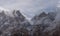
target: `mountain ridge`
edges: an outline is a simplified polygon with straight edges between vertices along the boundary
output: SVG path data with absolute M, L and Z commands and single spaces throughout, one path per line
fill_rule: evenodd
M 56 36 L 57 35 L 57 33 L 60 33 L 60 31 L 59 31 L 60 29 L 59 29 L 60 27 L 59 27 L 60 23 L 56 21 L 58 19 L 56 18 L 58 16 L 59 17 L 59 15 L 56 12 L 50 12 L 47 14 L 45 12 L 42 12 L 42 13 L 36 16 L 35 16 L 31 19 L 31 21 L 27 19 L 26 18 L 24 15 L 22 15 L 22 13 L 21 14 L 19 10 L 13 10 L 12 13 L 13 16 L 8 16 L 8 15 L 6 15 L 4 11 L 3 11 L 0 13 L 0 36 L 5 36 L 6 35 L 6 36 L 20 36 L 20 35 L 24 35 L 24 36 L 50 36 L 51 35 L 51 36 L 54 36 L 55 35 Z M 58 31 L 58 32 L 56 33 L 56 35 L 55 34 L 54 32 Z M 22 32 L 20 33 L 20 32 Z M 25 33 L 23 34 L 23 33 Z M 25 35 L 25 34 L 27 34 Z M 39 34 L 37 35 L 37 34 Z M 10 15 L 10 14 L 9 14 Z M 47 33 L 48 33 L 48 34 Z M 59 34 L 58 34 L 59 35 Z

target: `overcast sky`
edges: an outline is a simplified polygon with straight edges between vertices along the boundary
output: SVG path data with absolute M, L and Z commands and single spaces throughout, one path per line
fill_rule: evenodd
M 59 0 L 0 0 L 0 9 L 5 8 L 6 9 L 10 9 L 8 10 L 14 9 L 18 9 L 25 15 L 29 18 L 33 17 L 34 15 L 40 13 L 40 10 L 43 9 L 50 10 L 51 12 L 51 9 L 55 9 L 58 5 L 59 8 L 60 5 L 57 4 L 59 4 Z M 2 7 L 2 8 L 1 8 L 1 7 Z

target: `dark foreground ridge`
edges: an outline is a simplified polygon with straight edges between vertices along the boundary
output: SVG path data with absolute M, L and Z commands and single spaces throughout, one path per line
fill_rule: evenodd
M 0 14 L 0 36 L 60 36 L 60 23 L 55 21 L 55 18 L 57 14 L 53 12 L 51 12 L 47 14 L 44 12 L 43 12 L 40 14 L 32 18 L 32 19 L 30 23 L 20 12 L 19 10 L 14 10 L 12 14 L 13 14 L 14 17 L 8 16 L 4 13 L 4 12 L 3 10 Z M 31 25 L 31 23 L 32 21 L 33 25 Z

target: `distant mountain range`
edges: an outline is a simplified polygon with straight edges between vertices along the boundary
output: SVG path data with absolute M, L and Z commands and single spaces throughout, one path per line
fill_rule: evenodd
M 56 12 L 50 12 L 47 14 L 45 12 L 40 13 L 39 15 L 34 16 L 33 18 L 29 21 L 28 19 L 26 19 L 24 15 L 22 15 L 22 13 L 21 14 L 19 10 L 13 10 L 13 11 L 9 11 L 12 12 L 12 14 L 10 13 L 10 15 L 6 15 L 5 12 L 8 12 L 8 11 L 5 11 L 4 10 L 0 12 L 0 36 L 12 36 L 13 35 L 14 36 L 15 35 L 15 36 L 20 36 L 21 35 L 23 36 L 24 35 L 24 36 L 60 36 L 59 32 L 60 33 L 60 29 L 59 28 L 60 28 L 60 22 L 56 22 L 55 18 L 56 19 L 57 13 Z M 11 17 L 10 15 L 12 15 Z M 27 34 L 26 32 L 28 32 Z M 23 31 L 25 31 L 23 32 Z M 20 32 L 22 32 L 20 33 Z M 17 33 L 15 34 L 15 33 Z M 18 30 L 18 31 L 17 31 Z M 19 30 L 20 30 L 20 31 Z M 17 31 L 17 32 L 16 31 Z M 18 31 L 19 31 L 19 32 Z M 25 33 L 24 32 L 25 32 Z M 17 34 L 18 33 L 18 34 Z

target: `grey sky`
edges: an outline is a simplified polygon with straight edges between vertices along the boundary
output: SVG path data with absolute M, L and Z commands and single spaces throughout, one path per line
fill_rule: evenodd
M 59 0 L 0 0 L 0 7 L 4 7 L 3 8 L 11 10 L 12 9 L 18 9 L 25 15 L 29 18 L 33 17 L 34 15 L 40 13 L 41 9 L 49 9 L 49 10 L 54 8 L 54 10 L 57 5 Z

